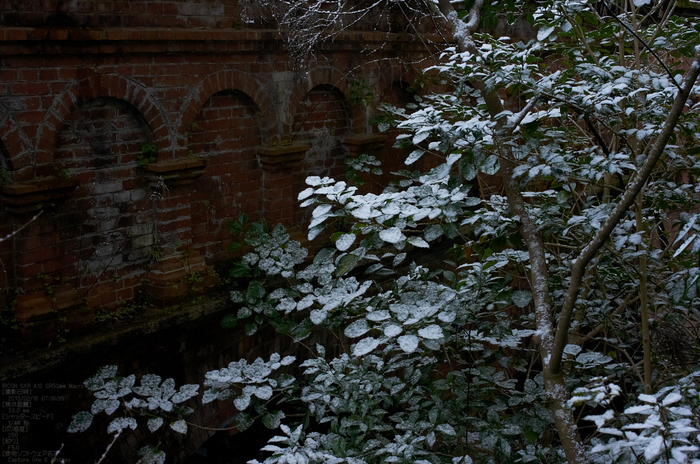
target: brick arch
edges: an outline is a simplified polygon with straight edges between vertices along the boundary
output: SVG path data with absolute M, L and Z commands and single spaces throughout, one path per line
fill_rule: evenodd
M 260 112 L 264 126 L 261 129 L 266 138 L 273 137 L 277 131 L 277 114 L 274 103 L 258 81 L 247 74 L 236 70 L 226 70 L 207 76 L 198 87 L 193 90 L 183 104 L 181 108 L 177 129 L 177 146 L 183 150 L 187 145 L 187 137 L 192 125 L 202 108 L 211 97 L 220 92 L 228 90 L 233 90 L 241 92 L 251 99 Z
M 416 93 L 413 91 L 409 91 L 408 88 L 412 86 L 409 81 L 402 79 L 398 79 L 391 82 L 383 88 L 378 101 L 381 103 L 387 103 L 401 107 L 405 107 L 406 104 L 412 102 L 412 100 L 408 101 L 401 101 L 406 99 Z
M 149 125 L 153 140 L 161 154 L 172 148 L 170 133 L 163 116 L 165 112 L 159 102 L 154 98 L 146 87 L 135 80 L 112 74 L 105 74 L 92 76 L 67 86 L 63 91 L 56 95 L 54 101 L 38 131 L 35 143 L 35 157 L 34 164 L 44 164 L 52 159 L 57 135 L 66 119 L 85 102 L 103 97 L 110 97 L 125 101 L 136 109 Z
M 328 83 L 319 83 L 308 90 L 291 113 L 294 118 L 290 128 L 286 133 L 292 142 L 302 142 L 311 145 L 299 167 L 292 173 L 292 198 L 297 198 L 298 193 L 305 189 L 305 178 L 310 175 L 340 179 L 344 178 L 346 150 L 343 142 L 344 137 L 354 132 L 353 121 L 358 119 L 353 117 L 345 95 L 340 88 Z M 309 223 L 311 210 L 300 207 L 295 201 L 292 207 L 292 223 L 303 230 Z
M 6 110 L 7 109 L 0 105 L 0 143 L 2 143 L 3 150 L 0 154 L 3 158 L 3 166 L 8 170 L 13 172 L 13 179 L 17 181 L 26 180 L 32 177 L 32 149 L 30 140 L 20 126 L 14 119 L 10 112 Z
M 395 89 L 398 88 L 403 90 L 415 84 L 419 79 L 423 72 L 393 60 L 384 68 L 380 68 L 380 63 L 377 63 L 377 72 L 378 78 L 373 87 L 375 97 L 374 104 L 370 109 L 368 113 L 368 117 L 373 118 L 379 115 L 379 105 L 383 103 L 387 103 L 401 107 L 405 107 L 407 101 L 396 101 Z
M 56 133 L 51 166 L 37 164 L 36 174 L 47 175 L 55 168 L 79 183 L 70 196 L 55 206 L 50 219 L 53 230 L 60 238 L 55 248 L 59 257 L 49 264 L 56 274 L 80 295 L 89 308 L 107 309 L 116 307 L 121 300 L 131 300 L 148 274 L 151 261 L 150 252 L 155 243 L 155 212 L 151 203 L 149 181 L 137 167 L 137 160 L 142 151 L 143 144 L 153 142 L 152 133 L 148 123 L 139 110 L 129 102 L 113 96 L 96 96 L 79 102 Z
M 225 222 L 245 212 L 253 221 L 261 220 L 264 211 L 262 189 L 264 176 L 257 157 L 257 149 L 266 141 L 262 128 L 265 124 L 260 108 L 249 95 L 239 90 L 225 89 L 210 96 L 202 105 L 193 122 L 187 125 L 189 132 L 186 145 L 188 153 L 207 159 L 207 165 L 202 175 L 193 186 L 188 198 L 192 223 L 190 238 L 193 249 L 209 262 L 231 259 L 232 255 L 224 246 L 231 238 Z
M 332 87 L 340 93 L 344 102 L 348 114 L 351 118 L 351 126 L 354 126 L 358 115 L 353 114 L 349 106 L 347 97 L 349 90 L 349 83 L 347 79 L 347 75 L 336 68 L 328 67 L 316 67 L 309 71 L 305 80 L 297 84 L 292 91 L 288 100 L 286 115 L 288 119 L 283 122 L 284 126 L 284 133 L 289 134 L 298 129 L 294 127 L 294 119 L 301 105 L 309 92 L 314 89 L 324 85 Z
M 381 102 L 384 95 L 389 88 L 396 82 L 403 82 L 413 85 L 417 80 L 422 71 L 416 71 L 414 68 L 408 67 L 400 63 L 393 62 L 390 66 L 381 69 L 381 72 L 377 72 L 379 77 L 374 87 L 379 101 Z

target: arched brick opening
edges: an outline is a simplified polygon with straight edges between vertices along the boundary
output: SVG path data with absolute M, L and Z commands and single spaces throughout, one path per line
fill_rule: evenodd
M 301 168 L 294 174 L 294 199 L 305 187 L 305 180 L 307 176 L 328 176 L 337 179 L 345 178 L 345 150 L 343 144 L 343 138 L 350 132 L 351 126 L 350 112 L 345 96 L 338 88 L 328 84 L 323 84 L 314 87 L 306 95 L 296 110 L 294 120 L 295 134 L 295 141 L 309 143 L 311 147 L 302 163 Z M 295 201 L 294 212 L 294 224 L 303 228 L 308 222 L 311 212 L 307 209 L 301 209 Z
M 123 100 L 110 97 L 100 97 L 82 102 L 65 120 L 62 128 L 57 131 L 53 166 L 57 175 L 75 178 L 80 182 L 72 197 L 59 205 L 56 212 L 43 220 L 52 222 L 51 232 L 47 238 L 52 248 L 46 255 L 53 260 L 48 285 L 57 285 L 65 289 L 72 288 L 94 308 L 108 309 L 134 297 L 154 258 L 152 250 L 156 243 L 153 214 L 149 199 L 151 192 L 143 172 L 138 166 L 144 144 L 153 143 L 153 136 L 145 119 L 134 106 Z
M 384 133 L 388 136 L 388 141 L 383 152 L 379 158 L 382 164 L 382 175 L 375 178 L 377 186 L 384 188 L 397 177 L 390 173 L 406 170 L 422 169 L 422 160 L 417 164 L 407 166 L 404 162 L 412 150 L 412 148 L 400 148 L 394 147 L 396 137 L 402 132 L 394 127 L 392 127 Z M 404 80 L 397 80 L 388 84 L 382 91 L 381 101 L 399 108 L 405 108 L 410 103 L 415 103 L 415 97 L 416 93 L 409 83 Z
M 189 143 L 189 138 L 192 132 L 192 124 L 200 114 L 204 107 L 215 94 L 232 89 L 236 89 L 254 103 L 260 116 L 260 136 L 264 140 L 273 138 L 278 132 L 278 123 L 277 112 L 274 104 L 259 82 L 243 72 L 232 70 L 226 70 L 207 76 L 198 87 L 191 92 L 189 98 L 183 103 L 178 128 L 178 147 L 186 147 Z
M 395 172 L 401 169 L 427 171 L 443 162 L 445 158 L 432 154 L 426 153 L 421 159 L 410 165 L 405 165 L 404 161 L 413 149 L 412 147 L 404 148 L 395 148 L 391 142 L 391 149 L 387 151 L 386 162 L 388 167 L 387 171 L 391 172 Z M 420 94 L 420 89 L 412 85 L 406 80 L 397 80 L 388 85 L 383 92 L 382 100 L 398 108 L 407 108 L 408 104 L 416 103 L 415 97 Z M 392 127 L 387 133 L 392 141 L 396 139 L 396 136 L 402 132 Z M 412 112 L 412 108 L 408 108 L 408 112 Z M 414 76 L 416 80 L 418 76 Z
M 301 129 L 299 125 L 298 115 L 300 106 L 303 105 L 308 96 L 309 92 L 313 89 L 320 86 L 326 86 L 334 88 L 341 95 L 346 106 L 347 115 L 351 122 L 350 127 L 360 126 L 364 122 L 361 114 L 353 112 L 347 104 L 347 97 L 349 90 L 349 84 L 347 75 L 335 68 L 329 67 L 314 67 L 308 73 L 305 80 L 297 84 L 291 92 L 288 100 L 286 112 L 286 118 L 283 122 L 284 128 L 284 137 L 296 137 Z
M 262 171 L 257 164 L 256 149 L 262 142 L 263 113 L 250 96 L 239 90 L 229 90 L 218 91 L 204 103 L 191 125 L 188 148 L 191 155 L 205 157 L 209 161 L 203 175 L 194 185 L 191 201 L 192 233 L 192 246 L 210 262 L 227 259 L 226 247 L 230 237 L 226 224 L 228 220 L 235 219 L 242 213 L 246 213 L 252 221 L 262 220 Z
M 169 129 L 165 122 L 164 116 L 165 112 L 159 102 L 155 100 L 151 94 L 150 90 L 134 79 L 128 79 L 121 76 L 109 74 L 110 75 L 96 75 L 68 85 L 54 97 L 52 106 L 46 113 L 46 117 L 38 129 L 35 144 L 35 175 L 39 177 L 49 175 L 54 156 L 53 152 L 58 142 L 58 132 L 72 115 L 85 103 L 95 99 L 109 97 L 125 101 L 131 105 L 145 122 L 150 133 L 150 139 L 157 147 L 160 157 L 173 149 Z
M 378 62 L 377 67 L 378 79 L 375 87 L 378 94 L 378 102 L 386 101 L 385 95 L 395 89 L 397 84 L 400 83 L 412 85 L 420 80 L 420 78 L 423 74 L 423 68 L 415 69 L 397 60 L 392 60 L 388 63 Z

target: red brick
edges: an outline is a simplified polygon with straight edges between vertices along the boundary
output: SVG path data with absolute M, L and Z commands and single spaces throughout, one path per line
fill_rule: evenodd
M 52 310 L 51 302 L 43 292 L 31 294 L 18 295 L 16 305 L 15 317 L 19 320 L 23 322 L 33 317 L 39 316 L 48 313 Z
M 163 11 L 163 6 L 161 3 L 155 2 L 149 2 L 147 6 L 146 11 L 149 15 L 160 15 Z
M 39 81 L 39 69 L 19 69 L 18 74 L 17 81 L 29 82 L 33 83 Z
M 44 82 L 32 82 L 28 83 L 14 83 L 11 85 L 12 93 L 15 95 L 41 95 L 48 94 L 50 90 L 50 86 Z
M 9 82 L 14 82 L 18 80 L 18 71 L 15 69 L 0 69 L 0 81 Z
M 125 288 L 120 290 L 116 292 L 116 298 L 119 303 L 132 301 L 134 299 L 135 295 L 135 290 L 134 286 L 129 288 Z

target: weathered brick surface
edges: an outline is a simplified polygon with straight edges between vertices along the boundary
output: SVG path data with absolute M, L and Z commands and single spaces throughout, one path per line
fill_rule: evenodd
M 418 62 L 429 55 L 421 43 L 406 35 L 351 31 L 322 46 L 305 77 L 295 74 L 277 33 L 258 24 L 244 25 L 238 0 L 167 1 L 45 0 L 30 2 L 0 0 L 0 153 L 2 161 L 2 183 L 15 185 L 14 193 L 1 192 L 0 237 L 13 233 L 39 211 L 43 214 L 11 239 L 0 242 L 0 308 L 14 307 L 16 317 L 30 322 L 39 310 L 30 305 L 12 306 L 15 293 L 38 304 L 47 302 L 33 297 L 59 287 L 70 287 L 83 299 L 76 305 L 91 309 L 117 307 L 146 289 L 158 298 L 167 294 L 170 302 L 190 291 L 201 292 L 214 283 L 206 267 L 229 257 L 225 249 L 230 239 L 225 222 L 246 212 L 252 221 L 263 219 L 302 228 L 309 213 L 298 208 L 296 198 L 308 175 L 343 177 L 347 152 L 343 138 L 369 132 L 372 110 L 348 101 L 352 83 L 363 80 L 376 97 L 403 104 L 409 96 L 397 82 L 410 82 L 415 74 L 403 62 Z M 264 167 L 258 149 L 289 144 L 310 144 L 310 150 L 298 160 Z M 57 183 L 32 197 L 17 194 L 25 184 L 51 178 L 72 179 L 78 187 Z M 147 168 L 137 166 L 151 144 L 156 147 L 156 164 Z M 392 172 L 399 167 L 393 160 L 396 153 L 388 149 L 381 156 Z M 182 278 L 195 272 L 207 277 L 195 288 Z M 177 160 L 205 160 L 202 165 L 172 167 Z M 45 297 L 55 313 L 59 307 L 52 297 Z M 361 50 L 382 47 L 370 57 Z
M 201 255 L 209 259 L 224 259 L 228 236 L 226 221 L 237 217 L 242 213 L 246 213 L 254 220 L 261 220 L 262 200 L 260 193 L 263 180 L 261 171 L 258 167 L 255 149 L 261 144 L 261 112 L 250 97 L 240 91 L 226 90 L 217 93 L 207 100 L 190 127 L 189 146 L 192 155 L 208 158 L 207 167 L 202 177 L 193 187 L 189 202 L 192 220 L 192 245 Z
M 102 0 L 75 0 L 71 1 L 51 0 L 35 0 L 29 1 L 3 0 L 0 4 L 0 19 L 4 25 L 44 27 L 58 26 L 67 27 L 89 27 L 93 28 L 106 27 L 190 27 L 195 28 L 204 27 L 219 28 L 238 27 L 243 24 L 240 19 L 241 8 L 236 0 L 216 0 L 191 2 L 179 1 L 166 1 L 155 2 L 120 0 L 116 1 Z
M 307 153 L 301 167 L 294 175 L 293 190 L 292 194 L 297 194 L 306 188 L 305 182 L 306 176 L 314 176 L 338 178 L 344 177 L 345 167 L 345 150 L 342 142 L 351 125 L 348 104 L 343 94 L 337 87 L 324 84 L 313 87 L 307 94 L 297 109 L 294 120 L 292 138 L 311 144 L 311 148 Z M 311 210 L 300 208 L 298 202 L 293 201 L 292 205 L 294 210 L 294 225 L 301 226 L 309 221 Z

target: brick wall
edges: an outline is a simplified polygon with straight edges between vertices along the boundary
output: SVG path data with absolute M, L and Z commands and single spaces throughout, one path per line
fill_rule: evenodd
M 207 158 L 208 163 L 203 175 L 195 187 L 190 204 L 192 219 L 192 246 L 204 257 L 215 260 L 228 258 L 226 248 L 229 238 L 226 221 L 238 218 L 240 214 L 246 213 L 251 221 L 262 220 L 262 198 L 259 193 L 262 186 L 262 172 L 257 163 L 256 148 L 261 145 L 262 136 L 260 132 L 261 114 L 255 103 L 246 95 L 239 91 L 226 90 L 213 95 L 206 103 L 192 125 L 189 146 L 192 155 Z
M 311 89 L 298 107 L 294 120 L 292 136 L 297 141 L 308 143 L 311 147 L 308 151 L 300 169 L 295 173 L 293 191 L 297 194 L 306 188 L 305 179 L 309 176 L 331 177 L 336 179 L 343 178 L 345 173 L 345 150 L 343 144 L 343 139 L 348 133 L 350 129 L 350 115 L 347 102 L 341 91 L 336 87 L 328 85 L 320 85 Z M 311 210 L 299 207 L 295 201 L 294 206 L 294 225 L 303 228 L 310 220 Z
M 200 27 L 221 28 L 240 27 L 242 23 L 240 18 L 241 10 L 237 0 L 161 1 L 131 0 L 1 0 L 0 5 L 0 22 L 7 26 L 58 27 L 183 27 L 196 28 Z
M 242 2 L 238 0 L 83 0 L 0 0 L 0 23 L 7 26 L 100 28 L 105 27 L 159 27 L 182 28 L 240 28 L 244 26 L 270 26 L 269 21 L 264 18 L 264 9 L 254 1 Z M 411 20 L 405 17 L 407 10 L 396 4 L 388 3 L 385 8 L 379 8 L 362 18 L 348 16 L 345 21 L 354 23 L 354 29 L 375 30 L 378 26 L 381 30 L 399 32 L 414 28 L 430 31 L 431 21 L 413 12 Z
M 246 212 L 252 220 L 265 220 L 303 229 L 308 213 L 295 206 L 307 175 L 343 177 L 348 138 L 370 133 L 373 108 L 349 102 L 350 87 L 360 80 L 379 98 L 393 82 L 410 81 L 417 73 L 409 66 L 431 55 L 410 35 L 350 31 L 321 46 L 306 75 L 295 74 L 276 30 L 242 28 L 241 7 L 234 1 L 131 1 L 45 0 L 33 2 L 0 0 L 0 151 L 2 158 L 0 238 L 25 225 L 38 213 L 42 214 L 14 237 L 0 243 L 0 303 L 4 316 L 20 320 L 28 337 L 48 340 L 67 326 L 78 327 L 95 312 L 129 303 L 141 292 L 162 305 L 179 304 L 186 296 L 213 288 L 217 280 L 211 270 L 216 261 L 229 258 L 226 221 Z M 379 51 L 370 56 L 362 51 L 375 48 Z M 383 154 L 391 164 L 392 151 Z
M 44 283 L 75 289 L 95 307 L 108 308 L 118 302 L 134 299 L 135 290 L 146 277 L 151 258 L 151 248 L 155 246 L 152 204 L 149 200 L 151 191 L 145 178 L 138 173 L 137 158 L 142 155 L 142 147 L 151 141 L 147 125 L 136 109 L 122 100 L 114 98 L 97 98 L 82 105 L 69 115 L 57 136 L 53 162 L 50 167 L 59 175 L 77 179 L 79 183 L 71 198 L 59 205 L 55 213 L 41 219 L 51 223 L 53 230 L 45 239 L 56 242 L 58 253 L 56 271 L 48 273 L 57 281 Z M 30 273 L 21 273 L 26 280 L 25 289 L 37 284 Z M 47 254 L 42 257 L 47 261 L 53 258 Z

